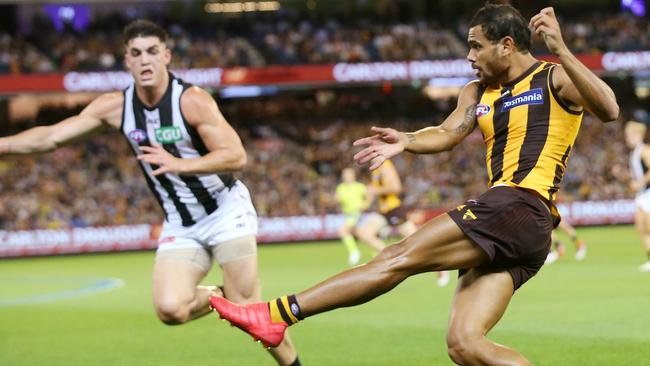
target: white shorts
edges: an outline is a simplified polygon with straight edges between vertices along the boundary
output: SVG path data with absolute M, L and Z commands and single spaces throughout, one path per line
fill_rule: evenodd
M 193 225 L 186 227 L 165 222 L 159 239 L 157 252 L 172 250 L 197 248 L 213 250 L 215 246 L 234 239 L 247 236 L 257 236 L 257 216 L 251 200 L 249 191 L 243 183 L 238 181 L 229 189 L 225 189 L 218 198 L 219 207 L 216 211 L 200 220 Z
M 650 189 L 648 189 L 636 196 L 635 201 L 636 206 L 640 208 L 644 211 L 648 213 L 650 213 Z

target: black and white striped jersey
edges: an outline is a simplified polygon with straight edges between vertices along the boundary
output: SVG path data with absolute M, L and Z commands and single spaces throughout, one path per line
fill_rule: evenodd
M 181 110 L 180 101 L 182 93 L 191 86 L 170 74 L 170 82 L 164 95 L 154 107 L 148 108 L 139 100 L 133 84 L 124 90 L 124 103 L 121 130 L 136 155 L 141 153 L 140 146 L 159 145 L 175 157 L 184 158 L 193 158 L 205 155 L 209 152 L 196 130 L 186 122 Z M 167 173 L 155 176 L 151 173 L 159 166 L 139 161 L 146 180 L 152 192 L 161 206 L 169 223 L 190 226 L 218 209 L 217 195 L 235 182 L 232 174 L 179 175 Z

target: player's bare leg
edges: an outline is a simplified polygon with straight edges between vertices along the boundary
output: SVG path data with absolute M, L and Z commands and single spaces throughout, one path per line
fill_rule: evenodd
M 469 240 L 451 218 L 445 214 L 430 221 L 415 233 L 396 244 L 386 248 L 376 257 L 368 263 L 343 272 L 295 296 L 284 296 L 268 303 L 259 303 L 247 306 L 238 306 L 219 297 L 211 297 L 211 304 L 219 312 L 221 317 L 228 319 L 233 324 L 244 330 L 267 346 L 275 346 L 280 344 L 287 326 L 305 317 L 342 307 L 352 306 L 367 302 L 390 290 L 410 276 L 418 273 L 451 269 L 476 267 L 489 260 L 488 255 L 478 246 Z
M 277 346 L 282 339 L 286 327 L 305 317 L 342 307 L 352 306 L 367 302 L 388 291 L 410 276 L 418 273 L 451 269 L 476 267 L 488 261 L 489 257 L 481 248 L 469 240 L 453 220 L 446 214 L 433 219 L 423 226 L 415 233 L 396 244 L 385 248 L 380 254 L 368 263 L 343 272 L 295 296 L 284 296 L 268 303 L 260 303 L 242 307 L 231 303 L 219 297 L 210 298 L 212 306 L 225 318 L 268 346 Z
M 295 296 L 303 317 L 313 315 L 337 308 L 357 305 L 371 300 L 380 295 L 389 291 L 410 276 L 424 272 L 475 267 L 488 260 L 487 254 L 479 247 L 468 239 L 452 219 L 446 213 L 430 221 L 414 233 L 398 243 L 385 248 L 378 256 L 366 264 L 341 273 Z
M 257 268 L 257 257 L 255 256 L 226 263 L 222 265 L 224 280 L 224 290 L 226 298 L 238 304 L 248 304 L 261 301 L 261 292 Z M 278 347 L 268 350 L 280 365 L 290 365 L 297 359 L 297 354 L 287 332 L 282 342 Z
M 459 365 L 501 365 L 508 366 L 531 365 L 521 354 L 514 350 L 491 341 L 485 336 L 503 315 L 509 303 L 514 291 L 512 277 L 507 271 L 490 273 L 476 268 L 468 271 L 460 277 L 452 305 L 447 337 L 448 351 L 450 358 Z
M 153 271 L 153 300 L 156 313 L 161 321 L 170 325 L 182 324 L 210 313 L 209 302 L 209 297 L 215 295 L 221 295 L 221 291 L 217 288 L 212 286 L 198 286 L 199 282 L 204 278 L 209 268 L 205 268 L 192 262 L 181 259 L 174 259 L 172 255 L 156 259 Z M 203 249 L 195 249 L 199 251 Z

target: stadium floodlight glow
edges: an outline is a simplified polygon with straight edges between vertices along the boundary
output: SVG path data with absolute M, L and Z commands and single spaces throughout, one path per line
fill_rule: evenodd
M 279 1 L 249 1 L 247 2 L 234 2 L 222 3 L 220 2 L 206 3 L 204 9 L 206 13 L 238 13 L 245 12 L 268 11 L 277 11 L 281 8 Z
M 643 0 L 621 0 L 621 6 L 622 10 L 628 10 L 634 14 L 635 15 L 641 17 L 645 16 L 646 12 L 646 6 Z

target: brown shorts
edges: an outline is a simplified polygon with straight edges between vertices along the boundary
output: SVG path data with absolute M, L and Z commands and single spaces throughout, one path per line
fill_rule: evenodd
M 476 200 L 470 200 L 447 213 L 467 236 L 488 254 L 490 261 L 480 267 L 498 270 L 506 270 L 511 274 L 515 290 L 536 274 L 543 264 L 549 252 L 551 241 L 551 233 L 554 227 L 554 220 L 547 206 L 535 195 L 522 189 L 509 187 L 493 187 L 483 194 Z
M 396 226 L 401 224 L 407 221 L 408 208 L 403 206 L 399 206 L 395 208 L 383 214 L 383 215 L 391 226 Z

